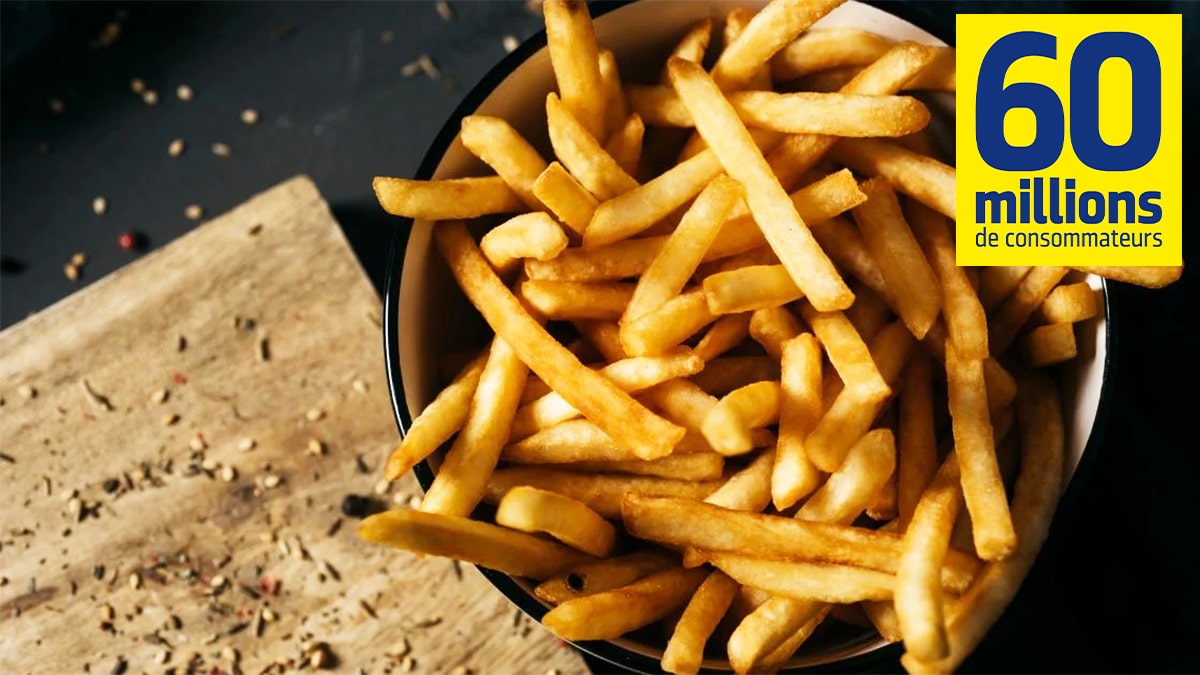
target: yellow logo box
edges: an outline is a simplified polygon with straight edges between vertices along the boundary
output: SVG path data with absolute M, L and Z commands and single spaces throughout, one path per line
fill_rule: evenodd
M 1179 265 L 1182 261 L 1182 48 L 1180 15 L 965 15 L 957 15 L 957 264 L 962 265 Z

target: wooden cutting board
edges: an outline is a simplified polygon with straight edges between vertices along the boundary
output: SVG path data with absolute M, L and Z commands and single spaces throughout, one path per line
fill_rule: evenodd
M 580 657 L 517 611 L 473 569 L 363 544 L 355 535 L 357 521 L 341 514 L 346 494 L 368 495 L 392 506 L 420 493 L 411 476 L 390 486 L 377 485 L 384 459 L 398 438 L 388 403 L 382 354 L 379 301 L 312 181 L 298 176 L 0 334 L 0 673 L 96 673 L 137 672 L 259 673 L 280 662 L 289 671 L 304 664 L 322 641 L 341 672 L 449 672 L 461 666 L 473 672 L 586 673 Z

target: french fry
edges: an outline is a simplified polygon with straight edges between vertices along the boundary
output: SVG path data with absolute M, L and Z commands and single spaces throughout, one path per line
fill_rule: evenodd
M 1023 279 L 1015 290 L 993 315 L 989 327 L 989 343 L 992 353 L 1001 354 L 1011 345 L 1028 320 L 1068 271 L 1066 267 L 1034 267 Z
M 565 249 L 569 242 L 561 227 L 546 213 L 538 211 L 516 216 L 487 232 L 482 238 L 479 245 L 481 250 L 488 261 L 499 273 L 507 272 L 519 261 L 524 258 L 547 260 L 554 258 Z
M 899 397 L 898 450 L 898 488 L 899 526 L 902 531 L 906 528 L 926 487 L 937 471 L 937 447 L 934 423 L 931 366 L 930 357 L 923 350 L 917 350 L 904 368 L 903 384 Z
M 772 424 L 778 420 L 781 393 L 779 382 L 765 381 L 746 385 L 722 397 L 706 416 L 702 429 L 705 437 L 714 450 L 726 456 L 742 455 L 754 448 L 750 430 Z
M 673 49 L 670 56 L 697 63 L 702 62 L 711 42 L 713 27 L 713 19 L 705 19 L 694 23 Z M 660 79 L 660 83 L 669 85 L 669 77 L 664 66 Z
M 564 640 L 610 640 L 660 619 L 686 603 L 709 573 L 703 569 L 668 569 L 650 575 L 625 586 L 565 601 L 544 615 L 541 623 Z
M 652 413 L 601 375 L 585 367 L 538 324 L 496 276 L 461 223 L 442 223 L 434 230 L 437 244 L 459 285 L 495 331 L 539 377 L 619 442 L 628 445 L 644 460 L 668 455 L 684 433 L 683 429 Z
M 605 88 L 600 69 L 599 52 L 591 19 L 586 3 L 575 0 L 547 0 L 542 6 L 545 22 L 547 46 L 556 81 L 565 106 L 593 138 L 604 138 L 605 126 Z
M 769 247 L 764 245 L 747 252 L 701 264 L 697 269 L 693 278 L 702 285 L 709 277 L 750 267 L 774 266 L 779 267 L 779 259 Z M 739 284 L 735 283 L 736 276 L 717 283 L 732 284 L 736 288 Z M 788 276 L 787 288 L 794 289 L 794 284 Z M 755 291 L 742 291 L 753 296 Z
M 826 472 L 836 471 L 854 443 L 866 433 L 886 402 L 886 398 L 863 398 L 855 390 L 841 390 L 805 442 L 810 458 L 817 467 Z M 893 389 L 913 344 L 912 338 L 901 322 L 895 322 L 885 327 L 871 342 L 871 354 L 886 383 Z
M 723 51 L 736 42 L 754 17 L 756 13 L 746 8 L 734 8 L 727 13 L 723 34 Z M 768 90 L 772 88 L 772 83 L 769 63 L 765 63 L 754 70 L 741 88 L 748 90 Z
M 869 342 L 889 321 L 891 317 L 891 310 L 887 303 L 878 295 L 869 289 L 855 288 L 856 300 L 855 304 L 845 311 L 846 316 L 863 340 Z
M 614 243 L 638 234 L 668 216 L 675 210 L 699 194 L 721 171 L 721 166 L 714 153 L 704 152 L 676 166 L 642 186 L 627 191 L 622 195 L 605 202 L 598 207 L 584 234 L 584 248 L 593 248 Z
M 818 242 L 829 254 L 831 259 L 841 268 L 853 276 L 879 297 L 887 297 L 886 283 L 878 265 L 867 246 L 858 228 L 842 217 L 833 217 L 824 221 L 815 223 L 812 228 L 813 233 Z M 864 202 L 867 195 L 863 195 Z M 857 301 L 850 309 L 857 305 Z
M 726 46 L 713 69 L 713 79 L 722 90 L 729 91 L 735 90 L 748 81 L 758 69 L 769 62 L 773 55 L 794 40 L 812 24 L 841 4 L 845 0 L 774 0 L 756 14 L 734 42 Z
M 907 655 L 901 660 L 904 667 L 914 675 L 950 672 L 958 667 L 979 642 L 1009 604 L 1032 565 L 1049 532 L 1050 525 L 1062 488 L 1065 437 L 1062 409 L 1057 390 L 1051 381 L 1044 376 L 1034 374 L 1022 380 L 1017 408 L 1022 437 L 1020 471 L 1013 494 L 1012 514 L 1017 535 L 1017 547 L 1007 560 L 987 564 L 978 579 L 955 606 L 946 628 L 950 655 L 931 664 Z
M 715 396 L 722 396 L 738 388 L 757 382 L 772 380 L 778 381 L 780 377 L 780 363 L 769 356 L 728 356 L 715 359 L 705 364 L 703 370 L 690 377 L 691 381 L 706 392 Z
M 548 132 L 554 152 L 564 167 L 590 192 L 601 200 L 608 200 L 638 187 L 636 180 L 623 170 L 588 131 L 572 114 L 565 105 L 554 93 L 547 95 L 546 104 Z
M 784 266 L 780 265 L 754 265 L 717 273 L 706 277 L 702 284 L 709 311 L 716 315 L 739 313 L 781 306 L 804 297 Z
M 699 587 L 688 603 L 664 651 L 661 663 L 663 670 L 680 675 L 694 675 L 699 672 L 703 656 L 705 644 L 732 603 L 739 587 L 731 578 L 719 571 L 713 571 Z
M 662 354 L 675 347 L 713 321 L 715 317 L 708 308 L 703 289 L 695 288 L 669 300 L 657 309 L 623 325 L 619 331 L 625 351 L 634 355 L 651 355 Z
M 987 389 L 989 411 L 994 414 L 1004 409 L 1016 399 L 1017 389 L 1016 380 L 993 357 L 989 357 L 983 361 L 984 372 Z M 923 341 L 930 354 L 937 357 L 944 365 L 947 340 L 944 323 L 939 320 L 933 325 Z
M 542 203 L 533 193 L 533 185 L 538 177 L 547 167 L 547 163 L 533 146 L 504 119 L 480 115 L 470 115 L 462 119 L 460 137 L 464 147 L 491 167 L 521 199 L 529 207 L 536 210 L 542 208 Z
M 635 114 L 630 116 L 616 128 L 605 146 L 605 151 L 612 156 L 619 166 L 633 177 L 638 174 L 645 129 L 644 124 L 640 116 Z
M 788 661 L 803 642 L 807 640 L 825 618 L 837 606 L 818 602 L 819 608 L 812 617 L 797 631 L 773 652 L 765 657 L 762 662 L 762 666 L 765 671 L 770 672 L 777 670 Z
M 769 560 L 728 553 L 706 552 L 705 556 L 709 562 L 739 582 L 752 585 L 775 594 L 802 600 L 835 603 L 846 603 L 888 598 L 892 596 L 896 577 L 887 573 L 845 565 Z
M 544 533 L 573 548 L 598 557 L 604 557 L 611 554 L 616 544 L 617 535 L 615 528 L 583 503 L 555 493 L 527 486 L 517 486 L 508 491 L 500 501 L 496 511 L 495 519 L 497 524 L 527 533 Z
M 774 453 L 768 450 L 761 453 L 744 468 L 730 476 L 720 487 L 705 498 L 704 502 L 723 508 L 760 513 L 770 502 L 771 473 L 774 461 Z
M 749 334 L 750 313 L 722 315 L 710 327 L 693 349 L 693 353 L 707 362 L 712 360 L 741 343 Z
M 874 259 L 889 261 L 879 269 L 886 283 L 886 296 L 912 333 L 919 339 L 924 337 L 942 309 L 942 292 L 938 280 L 905 219 L 895 194 L 886 180 L 872 179 L 862 184 L 861 188 L 869 197 L 868 201 L 854 209 L 854 214 L 866 244 Z
M 1150 288 L 1162 288 L 1175 282 L 1181 277 L 1183 269 L 1183 265 L 1155 267 L 1137 266 L 1112 267 L 1108 266 L 1078 266 L 1073 269 L 1108 279 Z
M 588 191 L 556 161 L 551 163 L 547 167 L 537 178 L 532 187 L 532 192 L 561 222 L 569 227 L 575 235 L 581 238 L 598 204 L 596 198 Z
M 752 313 L 749 329 L 751 337 L 762 346 L 770 356 L 782 360 L 783 343 L 801 334 L 803 329 L 800 323 L 792 313 L 784 307 L 779 306 L 770 308 L 758 310 Z
M 665 417 L 685 427 L 688 431 L 702 435 L 702 428 L 709 412 L 717 403 L 717 399 L 710 395 L 688 380 L 670 380 L 649 390 L 642 396 L 645 400 L 660 409 Z
M 1028 266 L 996 266 L 980 268 L 979 273 L 979 292 L 980 298 L 986 310 L 992 310 L 1010 295 L 1017 287 L 1032 268 Z
M 694 123 L 690 113 L 677 94 L 667 82 L 667 86 L 657 85 L 627 85 L 625 92 L 632 110 L 650 126 L 688 128 L 693 127 Z
M 479 217 L 484 215 L 517 212 L 525 207 L 516 193 L 498 176 L 491 177 L 430 180 L 426 181 L 387 177 L 376 177 L 373 181 L 373 189 L 382 208 L 389 214 L 414 219 L 442 220 Z
M 654 260 L 642 275 L 624 316 L 625 321 L 629 321 L 656 310 L 681 291 L 696 269 L 721 227 L 729 210 L 740 194 L 740 189 L 736 182 L 724 176 L 719 176 L 708 184 L 690 206 L 674 232 L 669 235 Z
M 526 280 L 519 283 L 517 294 L 525 304 L 546 319 L 557 320 L 594 319 L 611 320 L 621 316 L 634 292 L 634 284 L 607 282 L 584 283 L 535 280 Z
M 611 142 L 622 126 L 626 123 L 629 116 L 628 107 L 624 94 L 621 78 L 615 56 L 610 50 L 602 49 L 598 52 L 598 66 L 604 101 L 604 133 L 596 139 L 607 138 Z M 636 175 L 636 167 L 632 170 L 622 165 L 630 175 Z M 637 143 L 640 149 L 640 139 Z
M 581 248 L 568 248 L 553 260 L 543 262 L 534 260 L 526 260 L 525 271 L 531 280 L 589 282 L 612 281 L 638 276 L 650 265 L 665 241 L 665 237 L 648 237 L 623 241 L 607 246 L 587 249 Z
M 800 303 L 801 314 L 825 349 L 825 353 L 847 389 L 852 389 L 865 398 L 888 397 L 891 391 L 873 360 L 868 347 L 853 325 L 841 311 L 820 312 L 807 303 Z
M 918 90 L 956 91 L 956 58 L 955 49 L 948 48 L 940 48 L 937 56 L 934 61 L 914 77 L 905 85 L 905 89 Z
M 918 202 L 908 202 L 909 223 L 940 283 L 942 294 L 942 311 L 949 336 L 962 358 L 983 359 L 989 357 L 987 317 L 979 297 L 967 278 L 965 269 L 957 266 L 953 235 L 943 217 Z
M 421 510 L 446 515 L 468 517 L 483 498 L 486 484 L 499 459 L 529 371 L 516 352 L 505 340 L 497 336 L 493 340 L 490 352 L 472 399 L 469 413 L 464 425 L 444 459 L 421 504 Z
M 923 494 L 905 533 L 904 548 L 897 573 L 894 602 L 906 652 L 923 661 L 933 661 L 944 657 L 948 650 L 943 609 L 943 596 L 940 573 L 948 549 L 955 521 L 963 505 L 957 456 L 952 451 Z
M 1050 292 L 1035 313 L 1035 320 L 1048 324 L 1061 323 L 1077 323 L 1096 316 L 1098 312 L 1096 296 L 1097 291 L 1085 282 L 1060 285 Z
M 825 484 L 812 495 L 796 513 L 796 518 L 803 520 L 848 525 L 861 514 L 873 496 L 893 474 L 896 464 L 896 449 L 893 435 L 888 429 L 877 429 L 868 433 L 855 443 L 839 469 L 831 474 Z
M 901 642 L 903 638 L 900 631 L 899 620 L 894 605 L 894 601 L 870 601 L 859 604 L 871 623 L 876 629 L 884 640 L 891 643 Z
M 691 480 L 702 481 L 722 479 L 724 468 L 724 456 L 711 452 L 696 452 L 687 454 L 675 454 L 655 460 L 626 460 L 583 462 L 553 465 L 557 469 L 598 473 L 609 473 L 654 476 L 676 480 Z
M 877 60 L 893 46 L 892 42 L 873 33 L 861 29 L 849 27 L 833 27 L 807 31 L 772 58 L 772 76 L 778 81 L 787 81 L 815 72 L 846 66 L 865 66 Z
M 765 668 L 767 659 L 779 663 L 786 662 L 791 655 L 811 634 L 830 609 L 830 605 L 816 601 L 798 600 L 784 596 L 773 595 L 744 618 L 731 635 L 727 645 L 730 662 L 736 673 L 757 672 L 756 668 Z
M 648 575 L 678 565 L 678 556 L 659 548 L 650 548 L 629 554 L 585 563 L 569 569 L 546 580 L 534 588 L 534 593 L 539 599 L 552 604 L 558 604 L 574 598 L 583 597 L 629 584 Z
M 831 155 L 834 159 L 860 172 L 885 179 L 898 191 L 923 203 L 938 212 L 952 219 L 956 219 L 955 169 L 937 160 L 911 151 L 897 144 L 870 138 L 842 139 L 833 149 Z
M 804 445 L 805 438 L 816 424 L 823 410 L 822 398 L 822 357 L 819 343 L 813 335 L 805 333 L 783 342 L 780 369 L 782 373 L 779 434 L 771 480 L 772 500 L 777 510 L 788 509 L 816 488 L 820 480 L 820 474 L 807 455 Z
M 1008 503 L 996 458 L 994 433 L 989 416 L 982 361 L 960 358 L 951 342 L 946 344 L 946 369 L 948 381 L 948 394 L 955 448 L 961 473 L 961 483 L 967 509 L 972 519 L 975 549 L 983 560 L 1001 560 L 1010 554 L 1017 543 Z
M 873 96 L 853 94 L 807 92 L 783 94 L 761 91 L 746 91 L 731 94 L 728 99 L 742 121 L 747 125 L 792 134 L 820 134 L 844 137 L 883 137 L 902 136 L 920 131 L 929 124 L 930 112 L 918 99 L 904 96 Z
M 1062 362 L 1073 358 L 1077 355 L 1077 351 L 1073 323 L 1059 323 L 1036 327 L 1022 338 L 1022 351 L 1028 364 L 1033 367 L 1040 367 Z
M 502 468 L 494 472 L 487 486 L 486 500 L 495 504 L 513 487 L 525 485 L 556 493 L 582 502 L 605 518 L 617 520 L 621 517 L 621 499 L 630 494 L 680 497 L 693 500 L 703 499 L 721 485 L 721 481 L 679 481 L 655 477 L 608 474 L 588 474 L 529 467 Z
M 562 570 L 589 560 L 590 556 L 542 538 L 466 518 L 409 509 L 397 509 L 370 516 L 359 525 L 358 534 L 364 540 L 423 555 L 434 555 L 450 557 L 516 576 L 544 579 Z
M 469 414 L 470 404 L 487 360 L 487 352 L 473 359 L 459 374 L 413 421 L 400 443 L 390 454 L 385 470 L 385 477 L 391 481 L 397 480 L 432 453 L 461 429 Z
M 659 357 L 636 357 L 617 361 L 599 370 L 600 374 L 612 381 L 617 387 L 627 392 L 640 391 L 670 379 L 694 375 L 705 367 L 705 362 L 696 355 L 686 352 Z M 579 412 L 558 393 L 551 392 L 525 405 L 518 409 L 512 421 L 510 437 L 519 439 L 579 416 Z
M 506 446 L 500 456 L 505 461 L 523 464 L 551 464 L 596 461 L 626 461 L 637 460 L 638 456 L 633 450 L 620 445 L 594 423 L 584 419 L 573 419 L 538 431 L 532 435 Z M 677 445 L 672 456 L 700 452 L 713 452 L 700 433 L 688 433 Z
M 714 82 L 699 66 L 680 60 L 668 62 L 672 83 L 694 118 L 697 129 L 719 159 L 726 172 L 743 186 L 747 203 L 765 237 L 797 285 L 817 308 L 824 310 L 843 309 L 853 303 L 853 296 L 828 257 L 819 247 L 785 191 L 770 169 L 750 135 Z M 766 14 L 765 9 L 751 23 L 736 44 L 740 44 L 751 34 L 756 22 Z M 774 8 L 787 0 L 775 0 Z

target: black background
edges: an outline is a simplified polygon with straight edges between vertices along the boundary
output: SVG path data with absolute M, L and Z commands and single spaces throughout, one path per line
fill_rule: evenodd
M 381 291 L 392 222 L 377 207 L 369 188 L 373 175 L 411 175 L 456 102 L 503 56 L 502 37 L 508 33 L 522 40 L 540 29 L 542 21 L 520 2 L 455 2 L 456 21 L 443 22 L 430 2 L 372 3 L 2 3 L 3 53 L 0 189 L 0 247 L 5 269 L 0 285 L 0 326 L 8 326 L 132 260 L 115 242 L 125 230 L 140 232 L 154 249 L 196 226 L 182 214 L 194 202 L 214 216 L 289 176 L 308 173 L 326 196 L 367 272 Z M 1200 508 L 1196 313 L 1200 296 L 1194 267 L 1176 285 L 1160 291 L 1110 285 L 1117 347 L 1104 435 L 1066 498 L 1040 559 L 1014 603 L 962 670 L 996 672 L 1192 672 L 1200 670 L 1200 544 L 1194 518 Z M 1186 122 L 1196 116 L 1200 3 L 927 2 L 873 4 L 896 8 L 932 32 L 952 41 L 955 13 L 1072 11 L 1112 13 L 1173 11 L 1183 13 L 1185 54 L 1185 190 L 1195 187 L 1196 135 Z M 458 85 L 399 75 L 401 68 L 427 52 Z M 1195 207 L 1184 200 L 1185 260 L 1196 261 Z M 90 258 L 78 285 L 65 279 L 61 266 L 78 250 Z M 105 24 L 121 16 L 121 37 L 106 49 L 91 45 Z M 159 104 L 150 107 L 129 90 L 135 76 L 159 92 Z M 169 159 L 165 150 L 174 137 L 188 141 L 184 156 Z M 257 108 L 262 121 L 250 128 L 238 119 L 243 108 Z M 100 194 L 109 200 L 107 215 L 93 215 L 90 201 Z M 233 157 L 217 158 L 208 148 L 216 141 L 230 144 Z M 193 87 L 195 99 L 184 103 L 174 93 L 180 83 Z M 46 102 L 61 97 L 66 111 L 53 116 Z M 380 40 L 385 29 L 395 34 L 390 44 Z

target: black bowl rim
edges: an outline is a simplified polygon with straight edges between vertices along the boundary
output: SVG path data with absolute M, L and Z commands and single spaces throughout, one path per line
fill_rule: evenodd
M 401 437 L 413 423 L 405 400 L 399 346 L 400 283 L 412 219 L 401 218 L 396 221 L 386 271 L 382 329 L 389 395 L 394 417 Z M 419 180 L 431 178 L 443 156 L 459 133 L 462 119 L 474 112 L 493 90 L 530 56 L 546 46 L 545 31 L 541 30 L 527 39 L 488 71 L 466 95 L 441 128 L 423 158 L 413 178 Z M 1076 511 L 1084 477 L 1102 445 L 1111 405 L 1110 386 L 1114 378 L 1117 337 L 1113 304 L 1107 281 L 1102 279 L 1106 323 L 1105 354 L 1100 395 L 1095 419 L 1079 463 L 1058 506 L 1054 521 L 1056 526 Z M 662 673 L 659 661 L 607 641 L 580 641 L 571 643 L 580 649 L 613 665 L 642 673 Z M 845 660 L 798 669 L 787 669 L 784 673 L 806 673 L 815 672 L 846 673 L 863 672 L 897 662 L 903 648 L 898 644 L 892 644 Z M 547 609 L 507 574 L 476 565 L 486 579 L 523 612 L 540 622 Z M 930 15 L 915 4 L 883 0 L 858 0 L 864 4 L 879 8 L 930 32 L 950 45 L 955 45 L 955 36 L 930 26 Z M 592 17 L 597 18 L 637 0 L 593 0 L 589 5 Z M 428 462 L 423 460 L 413 470 L 421 488 L 427 490 L 433 481 L 434 473 Z

